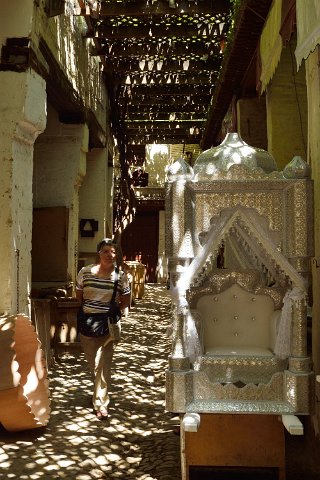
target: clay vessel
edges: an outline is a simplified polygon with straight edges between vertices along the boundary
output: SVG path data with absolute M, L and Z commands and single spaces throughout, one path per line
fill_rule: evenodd
M 50 415 L 50 403 L 46 365 L 40 342 L 31 321 L 26 315 L 18 314 L 19 315 L 0 316 L 0 422 L 7 431 L 18 431 L 36 428 L 44 426 L 48 423 Z

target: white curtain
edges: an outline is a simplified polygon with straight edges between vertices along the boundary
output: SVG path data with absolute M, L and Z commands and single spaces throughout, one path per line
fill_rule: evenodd
M 280 34 L 281 22 L 282 0 L 274 0 L 274 2 L 267 18 L 263 31 L 261 35 L 260 44 L 261 74 L 260 78 L 261 86 L 261 93 L 265 90 L 269 82 L 273 76 L 277 66 L 280 60 L 282 48 L 282 38 Z
M 288 291 L 284 297 L 282 311 L 277 334 L 274 352 L 276 356 L 283 359 L 289 357 L 291 350 L 291 329 L 292 321 L 293 305 L 298 303 L 303 300 L 306 300 L 306 292 L 297 287 L 293 287 L 293 289 Z
M 307 58 L 309 54 L 313 51 L 320 42 L 320 0 L 296 0 L 297 33 L 297 45 L 295 53 L 297 65 L 298 70 L 303 60 Z

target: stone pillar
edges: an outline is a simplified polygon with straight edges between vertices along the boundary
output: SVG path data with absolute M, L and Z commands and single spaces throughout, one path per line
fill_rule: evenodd
M 68 250 L 67 273 L 68 280 L 74 282 L 77 272 L 78 239 L 79 233 L 79 188 L 86 173 L 86 156 L 88 149 L 88 142 L 89 136 L 88 127 L 84 124 L 63 124 L 59 122 L 56 112 L 48 107 L 48 127 L 36 144 L 35 155 L 34 190 L 34 206 L 38 208 L 47 207 L 65 206 L 69 210 L 68 235 Z
M 0 203 L 0 240 L 1 262 L 0 291 L 0 313 L 10 314 L 19 313 L 25 313 L 29 315 L 29 295 L 31 283 L 31 250 L 32 228 L 32 191 L 33 157 L 34 143 L 38 135 L 44 130 L 46 122 L 46 91 L 44 79 L 31 70 L 23 73 L 7 72 L 1 72 L 0 110 L 1 120 L 0 140 L 1 150 Z
M 318 45 L 314 51 L 310 53 L 305 63 L 306 67 L 306 75 L 308 98 L 308 123 L 309 127 L 308 132 L 308 162 L 311 167 L 312 178 L 314 181 L 314 208 L 315 256 L 312 262 L 312 275 L 313 295 L 312 318 L 312 356 L 314 372 L 318 375 L 320 374 L 320 299 L 319 295 L 320 287 L 320 165 L 319 161 L 320 155 L 320 140 L 319 136 L 320 122 L 320 71 L 319 67 L 320 57 L 320 48 Z M 320 413 L 320 385 L 318 381 L 316 385 L 316 407 L 315 430 L 319 435 Z
M 320 140 L 319 136 L 320 122 L 320 71 L 319 67 L 320 57 L 320 48 L 318 45 L 313 53 L 312 51 L 306 61 L 306 73 L 308 96 L 309 133 L 308 144 L 309 150 L 308 155 L 308 159 L 311 166 L 312 177 L 314 181 L 314 221 L 315 243 L 315 258 L 313 262 L 313 269 L 312 273 L 313 279 L 313 322 L 312 326 L 313 346 L 313 360 L 315 373 L 320 374 L 320 321 L 320 300 L 319 296 L 320 282 L 320 165 L 319 161 L 320 155 Z
M 294 46 L 289 44 L 286 48 L 283 48 L 280 62 L 273 77 L 266 90 L 267 121 L 268 141 L 268 151 L 273 155 L 280 170 L 297 155 L 306 160 L 307 152 L 307 97 L 304 66 L 300 68 L 299 72 L 296 72 L 296 66 L 293 52 Z

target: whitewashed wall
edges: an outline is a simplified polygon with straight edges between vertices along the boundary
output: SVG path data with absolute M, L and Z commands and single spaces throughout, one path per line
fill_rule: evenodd
M 0 13 L 0 43 L 5 45 L 6 38 L 15 37 L 29 37 L 32 28 L 34 1 L 32 0 L 15 0 L 1 0 Z
M 0 79 L 0 115 L 1 119 L 0 140 L 0 161 L 1 165 L 0 184 L 0 241 L 1 263 L 0 290 L 0 313 L 29 313 L 29 294 L 31 286 L 31 257 L 32 217 L 32 190 L 33 156 L 34 143 L 39 133 L 44 130 L 46 122 L 46 100 L 45 83 L 40 76 L 30 71 L 25 73 L 1 72 Z

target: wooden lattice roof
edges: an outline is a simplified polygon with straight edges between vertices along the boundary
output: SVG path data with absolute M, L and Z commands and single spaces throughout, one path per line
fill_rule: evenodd
M 205 129 L 209 108 L 221 67 L 223 55 L 223 47 L 229 27 L 231 14 L 231 0 L 100 0 L 83 2 L 82 14 L 86 17 L 88 28 L 87 35 L 95 39 L 95 54 L 102 58 L 111 102 L 111 109 L 114 129 L 120 137 L 125 138 L 125 144 L 170 143 L 199 143 Z

